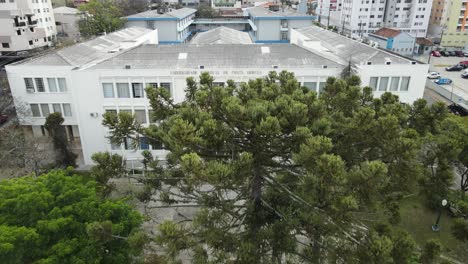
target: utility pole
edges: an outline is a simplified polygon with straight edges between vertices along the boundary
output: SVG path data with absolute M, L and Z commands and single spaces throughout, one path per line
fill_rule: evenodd
M 330 20 L 330 16 L 332 4 L 330 2 L 328 12 L 327 25 L 327 29 L 329 29 Z

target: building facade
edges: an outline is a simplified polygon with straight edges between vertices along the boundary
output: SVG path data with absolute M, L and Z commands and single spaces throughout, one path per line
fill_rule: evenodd
M 349 63 L 346 59 L 347 55 L 335 50 L 325 50 L 330 45 L 328 40 L 314 39 L 317 34 L 327 35 L 313 27 L 304 29 L 292 30 L 291 35 L 294 44 L 206 44 L 157 45 L 150 42 L 154 37 L 144 32 L 131 38 L 138 40 L 125 48 L 117 44 L 103 50 L 101 46 L 85 59 L 75 54 L 90 53 L 90 48 L 102 45 L 102 41 L 79 44 L 63 50 L 30 60 L 6 66 L 7 74 L 16 104 L 24 103 L 30 107 L 30 113 L 19 117 L 22 125 L 30 128 L 36 137 L 43 137 L 45 117 L 52 112 L 62 112 L 65 117 L 64 125 L 69 126 L 74 135 L 79 137 L 82 149 L 83 164 L 92 165 L 91 154 L 102 151 L 108 151 L 122 155 L 127 159 L 141 159 L 141 150 L 150 150 L 156 158 L 164 159 L 167 152 L 161 144 L 150 145 L 145 138 L 141 138 L 135 150 L 130 139 L 121 145 L 111 145 L 107 137 L 110 133 L 102 124 L 103 114 L 108 111 L 116 112 L 127 111 L 135 115 L 138 122 L 145 126 L 149 125 L 152 111 L 144 89 L 149 86 L 167 88 L 176 104 L 185 99 L 186 77 L 197 77 L 203 72 L 209 72 L 215 79 L 216 85 L 224 85 L 229 78 L 238 83 L 265 76 L 271 71 L 280 71 L 285 70 L 293 72 L 302 85 L 320 94 L 325 86 L 328 77 L 338 77 Z M 422 96 L 425 84 L 425 75 L 429 66 L 422 64 L 416 64 L 404 58 L 378 50 L 357 42 L 352 42 L 355 51 L 359 51 L 352 61 L 362 79 L 363 85 L 373 86 L 376 97 L 387 91 L 398 94 L 402 101 L 410 103 Z M 331 44 L 336 47 L 343 45 L 348 49 L 350 44 L 338 38 L 334 39 L 339 42 Z M 116 32 L 110 37 L 129 35 Z
M 64 38 L 74 40 L 79 40 L 80 36 L 79 27 L 78 23 L 81 18 L 81 13 L 78 9 L 67 7 L 60 7 L 53 9 L 54 14 L 57 28 L 57 36 L 60 38 Z
M 126 28 L 135 27 L 141 27 L 153 30 L 157 29 L 159 35 L 158 38 L 160 44 L 177 44 L 184 43 L 191 34 L 189 26 L 191 25 L 195 18 L 196 10 L 191 8 L 174 9 L 167 13 L 164 13 L 157 10 L 151 10 L 126 17 L 127 21 L 125 25 Z
M 382 28 L 373 33 L 369 33 L 368 38 L 371 42 L 378 43 L 378 47 L 382 48 L 407 56 L 411 56 L 415 50 L 416 44 L 416 38 L 405 32 L 401 32 L 401 31 L 388 28 Z
M 289 43 L 291 29 L 311 26 L 316 17 L 300 13 L 294 9 L 288 8 L 272 10 L 267 6 L 258 6 L 246 9 L 244 16 L 239 16 L 208 18 L 195 18 L 196 9 L 185 8 L 174 10 L 167 13 L 163 13 L 156 10 L 149 11 L 137 14 L 127 17 L 126 27 L 138 26 L 153 29 L 158 29 L 160 44 L 176 44 L 185 43 L 190 36 L 195 32 L 206 31 L 222 26 L 242 31 L 249 32 L 252 41 L 256 43 Z
M 426 0 L 337 0 L 336 4 L 332 2 L 334 0 L 323 0 L 321 12 L 323 16 L 328 13 L 330 3 L 332 7 L 330 13 L 330 25 L 336 26 L 339 31 L 356 38 L 363 38 L 383 27 L 390 27 L 408 33 L 414 37 L 426 37 L 428 28 L 432 2 Z M 326 15 L 325 19 L 321 19 L 321 23 L 327 25 Z
M 0 1 L 0 52 L 4 53 L 28 50 L 51 45 L 55 39 L 56 31 L 55 21 L 52 8 L 51 1 L 35 0 L 21 1 Z
M 456 0 L 452 1 L 444 0 L 433 0 L 433 9 L 431 14 L 430 27 L 430 32 L 431 36 L 436 42 L 440 42 L 441 46 L 460 48 L 465 47 L 468 43 L 468 19 L 467 0 Z

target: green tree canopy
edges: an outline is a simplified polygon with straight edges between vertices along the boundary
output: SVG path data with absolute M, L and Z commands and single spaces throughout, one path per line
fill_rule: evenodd
M 79 27 L 81 35 L 88 37 L 104 33 L 110 33 L 119 29 L 123 26 L 124 20 L 120 18 L 123 16 L 123 12 L 114 0 L 90 0 L 88 3 L 80 5 L 79 8 L 80 11 L 84 12 L 84 19 L 79 21 Z
M 26 177 L 4 181 L 0 182 L 0 263 L 131 263 L 142 252 L 141 239 L 141 234 L 138 229 L 142 222 L 142 217 L 122 200 L 113 201 L 101 199 L 96 193 L 96 183 L 77 175 L 71 175 L 71 171 L 55 170 L 36 178 Z
M 46 119 L 44 126 L 47 130 L 49 134 L 52 139 L 54 147 L 56 151 L 56 165 L 62 167 L 72 166 L 76 166 L 75 160 L 76 162 L 77 155 L 71 151 L 69 145 L 65 128 L 62 124 L 63 124 L 64 120 L 61 113 L 55 112 L 49 115 Z
M 405 232 L 370 232 L 369 224 L 376 208 L 385 208 L 389 218 L 398 221 L 398 201 L 405 192 L 413 191 L 424 174 L 425 169 L 421 162 L 423 138 L 434 125 L 424 113 L 435 112 L 429 118 L 443 120 L 448 113 L 441 105 L 402 105 L 396 96 L 386 92 L 379 98 L 373 98 L 370 87 L 361 88 L 359 78 L 353 76 L 343 80 L 329 78 L 320 96 L 300 85 L 291 72 L 271 72 L 268 76 L 236 85 L 234 81 L 228 81 L 226 88 L 214 85 L 214 78 L 207 73 L 201 73 L 198 83 L 194 78 L 187 78 L 186 101 L 176 104 L 163 88 L 146 88 L 156 123 L 147 128 L 137 125 L 128 113 L 105 113 L 103 123 L 111 130 L 110 141 L 121 144 L 127 137 L 137 139 L 142 134 L 150 140 L 162 142 L 170 152 L 164 170 L 156 170 L 155 177 L 170 185 L 154 184 L 154 179 L 147 182 L 154 187 L 144 189 L 151 195 L 140 195 L 146 199 L 154 193 L 159 201 L 176 207 L 196 204 L 199 208 L 195 217 L 181 224 L 163 222 L 158 240 L 165 248 L 168 256 L 176 260 L 182 250 L 191 250 L 194 263 L 224 263 L 234 259 L 238 263 L 279 263 L 284 259 L 319 263 L 345 260 L 349 263 L 371 260 L 377 262 L 383 257 L 397 262 L 411 258 L 414 245 Z M 370 240 L 380 244 L 373 255 L 362 254 L 362 248 L 367 249 Z

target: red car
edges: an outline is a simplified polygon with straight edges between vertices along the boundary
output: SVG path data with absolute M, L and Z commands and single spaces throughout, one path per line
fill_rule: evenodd
M 6 115 L 0 115 L 0 125 L 1 125 L 7 122 L 8 120 L 8 116 Z
M 441 53 L 438 51 L 432 51 L 431 54 L 432 56 L 437 57 L 441 57 Z
M 468 68 L 468 61 L 460 61 L 459 65 L 463 66 L 464 68 Z

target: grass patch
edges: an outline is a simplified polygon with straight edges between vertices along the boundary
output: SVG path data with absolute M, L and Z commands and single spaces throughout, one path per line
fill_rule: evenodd
M 468 256 L 468 250 L 465 244 L 456 239 L 451 233 L 451 227 L 455 219 L 448 215 L 445 209 L 443 213 L 439 224 L 440 228 L 440 232 L 433 232 L 430 227 L 435 223 L 437 216 L 437 211 L 427 208 L 424 203 L 424 198 L 420 196 L 412 196 L 403 200 L 401 204 L 401 221 L 399 225 L 404 229 L 410 233 L 419 245 L 421 248 L 428 239 L 438 239 L 443 244 L 444 249 L 442 254 L 467 264 Z
M 447 67 L 452 66 L 454 65 L 446 64 L 436 64 L 432 66 L 435 67 Z

